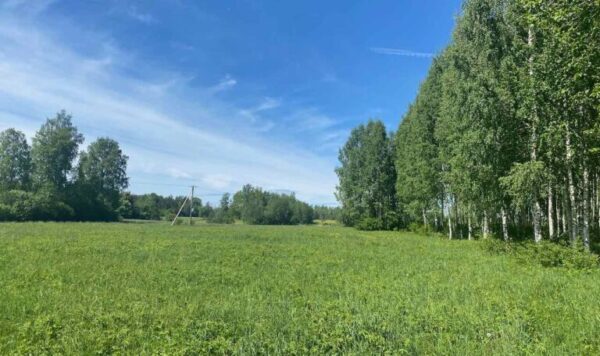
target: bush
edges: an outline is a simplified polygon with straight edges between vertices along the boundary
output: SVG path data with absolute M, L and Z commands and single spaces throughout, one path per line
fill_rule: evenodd
M 420 223 L 413 222 L 408 226 L 408 230 L 415 233 L 423 235 L 429 235 L 432 233 L 432 229 L 427 225 L 419 224 Z
M 8 221 L 15 220 L 12 215 L 12 212 L 10 206 L 3 204 L 0 203 L 0 221 Z
M 505 254 L 514 256 L 520 263 L 533 264 L 537 264 L 546 267 L 562 267 L 574 269 L 591 269 L 599 267 L 599 259 L 597 255 L 587 252 L 580 246 L 574 247 L 547 241 L 543 241 L 540 243 L 525 242 L 527 243 L 508 243 L 497 240 L 488 240 L 483 242 L 484 249 L 493 254 Z
M 207 218 L 208 223 L 223 224 L 232 224 L 236 221 L 232 215 L 229 211 L 225 211 L 221 208 L 218 208 L 214 210 L 213 214 Z
M 364 218 L 360 220 L 359 221 L 355 226 L 358 230 L 369 231 L 383 230 L 384 226 L 382 221 L 380 219 L 374 218 Z

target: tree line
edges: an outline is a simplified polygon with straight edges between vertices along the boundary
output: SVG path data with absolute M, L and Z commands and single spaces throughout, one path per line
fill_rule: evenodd
M 162 196 L 154 193 L 137 195 L 124 191 L 128 187 L 127 166 L 128 158 L 121 150 L 117 142 L 108 138 L 100 138 L 90 144 L 85 150 L 79 151 L 79 147 L 84 141 L 84 137 L 73 124 L 71 115 L 62 110 L 54 117 L 47 120 L 36 133 L 30 146 L 24 134 L 11 128 L 0 133 L 0 221 L 52 220 L 57 221 L 113 221 L 121 219 L 145 219 L 149 220 L 172 219 L 187 198 L 182 196 Z M 314 208 L 290 195 L 273 193 L 250 185 L 246 185 L 232 197 L 227 193 L 222 196 L 219 206 L 213 207 L 207 202 L 203 206 L 201 198 L 194 198 L 193 203 L 184 205 L 181 213 L 186 216 L 202 217 L 213 223 L 232 223 L 237 219 L 249 224 L 311 224 L 315 218 L 334 219 L 339 209 L 323 207 Z
M 503 239 L 564 240 L 589 248 L 600 227 L 600 172 L 598 168 L 600 147 L 600 84 L 600 2 L 585 0 L 469 0 L 464 3 L 450 43 L 435 59 L 414 101 L 403 118 L 396 133 L 387 133 L 381 121 L 372 121 L 353 130 L 348 141 L 340 151 L 338 198 L 342 205 L 342 219 L 346 224 L 366 228 L 398 228 L 417 223 L 448 234 L 449 238 L 497 235 Z
M 118 219 L 122 192 L 128 185 L 126 170 L 128 157 L 124 155 L 116 141 L 108 138 L 100 138 L 93 142 L 84 150 L 79 153 L 79 146 L 85 141 L 83 136 L 72 123 L 72 117 L 62 110 L 53 118 L 47 119 L 32 139 L 31 147 L 23 133 L 14 129 L 8 129 L 0 133 L 0 221 L 14 220 L 18 221 L 31 220 L 87 220 L 108 221 Z
M 335 219 L 339 208 L 332 208 L 321 206 L 313 207 L 306 203 L 298 200 L 294 195 L 280 194 L 266 191 L 261 188 L 250 185 L 246 185 L 232 196 L 228 193 L 223 194 L 218 205 L 214 207 L 208 202 L 203 205 L 200 198 L 194 198 L 193 207 L 188 201 L 185 205 L 186 196 L 169 196 L 165 197 L 154 193 L 139 195 L 123 193 L 121 212 L 123 217 L 128 219 L 165 220 L 172 220 L 179 209 L 183 206 L 180 216 L 189 217 L 191 208 L 191 216 L 205 218 L 208 222 L 228 224 L 240 220 L 246 224 L 269 225 L 279 225 L 312 224 L 314 219 Z

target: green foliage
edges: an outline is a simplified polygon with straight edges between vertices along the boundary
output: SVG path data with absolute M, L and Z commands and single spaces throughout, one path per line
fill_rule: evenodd
M 5 191 L 19 189 L 23 190 L 28 188 L 30 183 L 31 167 L 31 159 L 30 148 L 23 133 L 13 129 L 8 129 L 0 133 L 0 191 Z
M 121 199 L 121 193 L 127 186 L 126 166 L 127 158 L 121 151 L 117 142 L 106 138 L 102 138 L 93 143 L 80 155 L 77 169 L 73 171 L 73 163 L 78 154 L 78 147 L 83 141 L 83 137 L 72 123 L 71 116 L 62 110 L 55 117 L 46 121 L 34 136 L 31 151 L 23 134 L 13 129 L 8 129 L 0 134 L 0 221 L 51 220 L 61 221 L 82 220 L 113 221 L 126 214 L 134 214 L 133 201 Z
M 34 170 L 33 175 L 34 182 L 37 187 L 41 187 L 58 192 L 63 192 L 66 188 L 68 183 L 68 175 L 71 171 L 73 162 L 77 155 L 79 146 L 83 141 L 83 137 L 72 123 L 72 117 L 63 110 L 57 114 L 55 118 L 49 119 L 42 126 L 33 138 L 32 151 L 32 157 Z
M 516 207 L 522 209 L 530 205 L 538 197 L 542 194 L 541 188 L 547 180 L 544 163 L 540 161 L 532 161 L 524 163 L 516 163 L 511 169 L 508 176 L 500 178 L 500 182 L 507 193 L 511 196 Z
M 293 195 L 280 194 L 264 191 L 260 188 L 249 185 L 245 185 L 241 190 L 234 194 L 231 206 L 232 214 L 248 224 L 294 225 L 297 224 L 312 224 L 314 217 L 314 209 L 306 203 L 300 201 Z
M 341 208 L 339 207 L 321 206 L 315 206 L 313 207 L 314 211 L 314 215 L 315 219 L 324 220 L 335 220 L 340 221 L 341 217 Z
M 408 226 L 408 230 L 415 233 L 426 236 L 431 234 L 432 233 L 432 229 L 429 225 L 425 225 L 414 222 Z
M 573 269 L 597 269 L 600 267 L 599 262 L 599 257 L 584 250 L 582 246 L 577 248 L 552 242 L 545 241 L 537 244 L 529 242 L 517 243 L 509 243 L 492 239 L 482 241 L 484 249 L 493 254 L 504 254 L 511 255 L 523 264 L 536 264 L 545 267 L 561 267 Z
M 86 151 L 82 152 L 79 159 L 79 165 L 77 171 L 77 187 L 84 195 L 88 197 L 98 205 L 108 207 L 110 211 L 116 212 L 120 205 L 120 194 L 128 185 L 128 181 L 126 170 L 128 157 L 123 154 L 117 142 L 107 138 L 101 138 L 90 144 Z
M 600 270 L 581 271 L 519 263 L 513 256 L 491 255 L 481 250 L 478 243 L 427 238 L 412 233 L 392 232 L 368 232 L 336 226 L 181 225 L 174 229 L 167 222 L 134 224 L 114 223 L 0 223 L 0 312 L 0 354 L 409 354 L 433 355 L 446 353 L 503 355 L 540 354 L 599 354 L 600 341 L 593 331 L 600 328 L 596 299 L 600 292 Z
M 221 199 L 219 208 L 215 209 L 212 214 L 208 217 L 208 221 L 212 223 L 225 224 L 232 224 L 235 220 L 233 212 L 230 208 L 231 203 L 229 194 L 225 193 Z
M 124 192 L 121 196 L 121 201 L 119 209 L 123 211 L 122 217 L 129 219 L 158 220 L 165 218 L 171 221 L 180 208 L 186 198 L 185 196 L 162 196 L 155 193 L 137 195 Z M 200 198 L 195 197 L 193 202 L 194 208 L 192 212 L 192 217 L 201 217 L 208 218 L 212 213 L 213 209 L 208 203 L 203 206 Z M 181 216 L 190 216 L 189 210 L 190 206 L 188 201 L 181 212 Z
M 598 116 L 600 109 L 600 5 L 598 1 L 465 0 L 454 30 L 451 43 L 436 57 L 415 99 L 404 116 L 394 137 L 393 150 L 396 201 L 390 209 L 404 227 L 416 222 L 436 231 L 445 231 L 453 238 L 464 236 L 466 231 L 484 236 L 497 235 L 509 239 L 535 234 L 535 241 L 558 233 L 557 220 L 563 220 L 559 230 L 569 230 L 572 240 L 581 235 L 586 249 L 591 249 L 599 236 L 595 229 L 600 203 L 595 198 L 600 180 L 600 152 Z M 385 161 L 373 158 L 386 147 L 379 135 L 369 136 L 369 125 L 356 127 L 340 153 L 338 197 L 343 206 L 342 219 L 347 225 L 354 225 L 364 217 L 383 217 L 372 213 L 371 207 L 388 206 L 389 200 L 373 193 L 378 190 L 366 183 L 371 172 L 382 172 L 386 169 L 372 163 Z M 370 145 L 377 140 L 377 149 Z
M 365 125 L 361 125 L 353 129 L 348 140 L 339 153 L 339 159 L 341 166 L 336 169 L 339 180 L 336 196 L 342 205 L 342 222 L 350 227 L 358 224 L 364 219 L 376 219 L 380 221 L 383 229 L 390 229 L 398 225 L 398 221 L 394 219 L 396 214 L 389 214 L 395 210 L 396 200 L 394 185 L 396 179 L 396 175 L 393 163 L 393 144 L 386 131 L 384 124 L 380 121 L 370 121 Z
M 384 225 L 383 221 L 377 218 L 371 217 L 366 217 L 361 219 L 353 226 L 359 230 L 368 231 L 373 231 L 382 230 L 384 229 Z
M 52 192 L 42 190 L 35 193 L 19 190 L 10 190 L 12 191 L 0 192 L 0 221 L 21 221 L 34 220 L 51 221 L 49 220 L 59 221 L 72 220 L 75 216 L 75 211 L 70 205 L 56 198 Z

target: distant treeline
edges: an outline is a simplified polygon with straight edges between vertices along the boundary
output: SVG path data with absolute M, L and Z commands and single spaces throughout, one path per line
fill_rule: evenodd
M 123 218 L 128 219 L 156 220 L 173 218 L 185 200 L 186 196 L 163 196 L 153 193 L 137 195 L 127 192 L 122 194 L 121 203 L 121 213 Z M 193 203 L 194 208 L 192 212 L 192 216 L 197 217 L 202 217 L 207 218 L 212 214 L 214 209 L 207 203 L 203 206 L 200 198 L 195 197 Z M 181 214 L 183 216 L 189 216 L 190 206 L 188 202 L 183 208 Z
M 71 116 L 62 110 L 53 118 L 47 120 L 34 136 L 30 147 L 24 134 L 14 129 L 8 129 L 0 133 L 0 221 L 51 220 L 63 221 L 70 220 L 85 220 L 108 221 L 118 219 L 120 215 L 121 193 L 128 185 L 126 170 L 128 157 L 123 154 L 117 142 L 108 138 L 100 138 L 90 144 L 86 150 L 79 152 L 79 146 L 84 142 L 84 137 L 71 122 Z
M 79 152 L 79 147 L 85 140 L 72 123 L 72 117 L 62 110 L 53 118 L 47 120 L 34 136 L 30 147 L 24 134 L 14 129 L 8 129 L 0 133 L 0 221 L 52 220 L 57 221 L 112 221 L 123 219 L 169 220 L 173 218 L 186 199 L 182 196 L 161 196 L 155 193 L 136 195 L 123 191 L 129 186 L 126 172 L 128 156 L 124 155 L 116 141 L 108 138 L 101 138 L 91 143 L 86 150 Z M 249 224 L 310 224 L 315 219 L 331 220 L 339 218 L 340 209 L 320 206 L 314 208 L 290 195 L 273 193 L 247 184 L 231 198 L 229 194 L 224 194 L 218 207 L 213 207 L 208 203 L 204 204 L 200 198 L 194 198 L 191 216 L 204 218 L 213 223 L 231 223 L 238 219 Z M 190 206 L 189 201 L 182 210 L 182 216 L 190 216 Z
M 301 224 L 311 224 L 314 219 L 329 220 L 335 220 L 339 218 L 340 208 L 320 206 L 313 207 L 296 199 L 294 195 L 279 194 L 266 191 L 260 188 L 247 185 L 231 197 L 227 192 L 223 195 L 218 206 L 213 207 L 208 202 L 204 204 L 200 198 L 194 198 L 192 216 L 204 218 L 213 223 L 233 223 L 236 219 L 248 224 L 276 224 L 280 225 Z M 173 219 L 175 215 L 185 200 L 185 196 L 162 196 L 155 194 L 136 195 L 124 193 L 122 197 L 122 206 L 120 211 L 124 218 L 156 220 L 161 219 Z M 190 205 L 188 201 L 181 212 L 181 216 L 186 217 L 190 215 Z

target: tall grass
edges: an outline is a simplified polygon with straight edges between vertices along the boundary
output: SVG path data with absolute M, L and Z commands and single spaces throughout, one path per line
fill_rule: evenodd
M 388 353 L 399 354 L 600 354 L 600 272 L 525 266 L 509 256 L 491 256 L 472 242 L 443 240 L 400 232 L 362 232 L 337 226 L 276 227 L 237 225 L 172 226 L 155 224 L 24 223 L 0 225 L 0 353 L 76 353 L 257 354 Z

